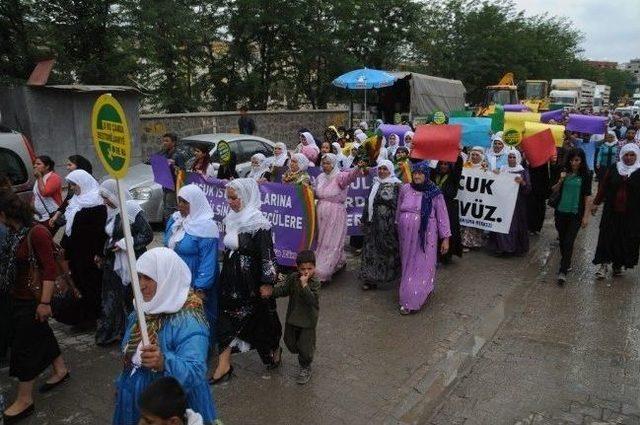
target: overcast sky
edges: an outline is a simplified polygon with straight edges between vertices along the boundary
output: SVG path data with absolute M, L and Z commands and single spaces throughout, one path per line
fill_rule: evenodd
M 620 0 L 616 1 L 598 0 L 515 0 L 517 8 L 525 11 L 526 15 L 535 15 L 547 12 L 551 15 L 566 17 L 572 21 L 575 27 L 585 35 L 581 45 L 584 58 L 595 60 L 610 60 L 618 62 L 627 62 L 633 58 L 640 58 L 640 0 Z

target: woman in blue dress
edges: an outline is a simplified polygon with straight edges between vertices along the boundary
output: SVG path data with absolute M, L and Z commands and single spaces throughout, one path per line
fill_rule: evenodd
M 149 345 L 143 346 L 140 328 L 135 311 L 130 316 L 122 347 L 124 368 L 116 382 L 117 388 L 116 405 L 113 420 L 114 425 L 137 425 L 140 417 L 137 401 L 147 386 L 156 379 L 167 376 L 175 377 L 184 388 L 187 395 L 188 407 L 202 416 L 205 424 L 211 424 L 216 418 L 216 411 L 206 377 L 209 340 L 209 330 L 204 312 L 202 300 L 190 290 L 191 271 L 175 252 L 167 248 L 160 247 L 152 249 L 141 255 L 136 264 L 137 271 L 140 279 L 140 289 L 143 301 L 141 306 L 145 315 L 149 337 Z
M 195 294 L 203 300 L 206 314 L 211 329 L 212 347 L 215 334 L 215 324 L 217 316 L 217 286 L 218 248 L 219 231 L 215 221 L 213 211 L 204 193 L 200 187 L 194 184 L 190 184 L 181 188 L 178 193 L 178 211 L 173 214 L 168 221 L 164 238 L 164 244 L 169 248 L 175 251 L 190 269 L 192 277 L 191 286 Z

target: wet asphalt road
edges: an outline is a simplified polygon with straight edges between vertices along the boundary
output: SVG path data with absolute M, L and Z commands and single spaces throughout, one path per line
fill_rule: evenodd
M 283 366 L 275 372 L 266 372 L 254 352 L 234 356 L 236 378 L 213 390 L 220 418 L 227 424 L 458 424 L 573 423 L 638 423 L 638 402 L 640 381 L 638 288 L 639 278 L 637 270 L 615 280 L 612 285 L 594 281 L 591 260 L 597 236 L 597 221 L 577 241 L 573 273 L 564 289 L 554 285 L 558 254 L 552 224 L 549 219 L 542 234 L 532 239 L 532 252 L 526 258 L 494 258 L 483 252 L 473 252 L 440 269 L 434 296 L 419 314 L 404 317 L 398 314 L 396 289 L 362 292 L 354 275 L 359 259 L 351 256 L 349 268 L 322 290 L 316 358 L 311 382 L 302 388 L 293 382 L 298 360 L 285 350 Z M 36 395 L 37 414 L 24 424 L 109 424 L 113 407 L 113 380 L 120 369 L 120 358 L 117 348 L 96 348 L 91 333 L 72 333 L 66 326 L 55 325 L 55 331 L 72 372 L 72 381 L 48 395 Z M 11 400 L 14 386 L 5 369 L 0 371 L 0 390 Z M 279 300 L 279 308 L 283 320 L 287 300 Z

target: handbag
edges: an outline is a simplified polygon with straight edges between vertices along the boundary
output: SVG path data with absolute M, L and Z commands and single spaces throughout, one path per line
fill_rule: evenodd
M 51 303 L 52 314 L 54 319 L 61 323 L 69 325 L 74 325 L 80 323 L 83 317 L 83 312 L 80 304 L 82 296 L 72 279 L 69 267 L 64 254 L 64 249 L 52 240 L 53 250 L 56 267 L 56 277 L 54 281 Z M 36 226 L 29 231 L 27 236 L 29 269 L 29 275 L 28 286 L 38 301 L 41 296 L 42 286 L 41 269 L 34 252 L 31 237 L 33 230 Z
M 561 199 L 562 188 L 561 188 L 557 191 L 552 191 L 548 199 L 547 204 L 551 207 L 555 209 L 558 207 Z
M 64 214 L 61 214 L 54 222 L 54 223 L 51 230 L 51 232 L 54 236 L 60 228 L 65 226 L 66 224 L 66 218 Z M 45 203 L 40 194 L 36 191 L 35 193 L 36 193 L 49 217 L 52 217 L 57 211 L 52 214 L 48 209 Z

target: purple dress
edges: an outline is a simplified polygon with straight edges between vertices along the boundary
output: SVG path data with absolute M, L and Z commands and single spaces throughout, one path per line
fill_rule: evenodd
M 316 256 L 316 275 L 321 282 L 329 281 L 333 274 L 346 263 L 344 250 L 347 228 L 346 200 L 348 187 L 357 177 L 359 169 L 355 168 L 349 171 L 340 172 L 330 178 L 324 172 L 316 178 L 315 195 L 318 200 L 316 209 L 317 213 L 318 229 Z
M 400 190 L 397 213 L 398 232 L 402 265 L 402 274 L 399 297 L 400 306 L 410 310 L 419 310 L 434 288 L 438 247 L 438 240 L 451 237 L 450 225 L 445 200 L 442 194 L 436 195 L 432 201 L 432 207 L 427 230 L 425 252 L 421 249 L 419 234 L 422 193 L 413 189 L 410 184 L 404 184 Z

